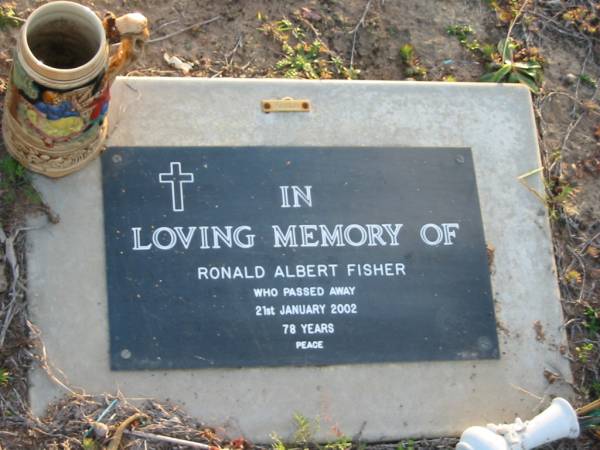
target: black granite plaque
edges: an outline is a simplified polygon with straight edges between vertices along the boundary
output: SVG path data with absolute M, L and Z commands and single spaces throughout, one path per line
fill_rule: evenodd
M 110 148 L 102 155 L 111 364 L 114 370 L 336 364 L 498 358 L 498 344 L 483 230 L 471 150 L 462 148 L 147 148 Z

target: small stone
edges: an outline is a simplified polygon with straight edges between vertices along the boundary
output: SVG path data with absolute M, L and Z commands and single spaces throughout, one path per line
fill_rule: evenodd
M 569 73 L 565 75 L 564 80 L 567 85 L 572 85 L 576 83 L 577 81 L 577 76 L 571 73 Z
M 93 428 L 94 435 L 99 439 L 103 439 L 107 436 L 108 432 L 108 428 L 106 424 L 99 422 L 94 422 L 92 426 Z

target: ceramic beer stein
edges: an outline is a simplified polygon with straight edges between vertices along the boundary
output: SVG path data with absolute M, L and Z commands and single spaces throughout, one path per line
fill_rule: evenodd
M 78 170 L 101 152 L 107 131 L 107 115 L 111 83 L 141 52 L 148 33 L 146 18 L 139 13 L 129 14 L 116 19 L 110 14 L 102 21 L 87 7 L 67 1 L 58 1 L 43 5 L 31 14 L 21 29 L 7 90 L 2 125 L 5 144 L 11 155 L 30 170 L 52 177 L 60 177 Z M 108 39 L 121 41 L 118 50 L 110 55 Z

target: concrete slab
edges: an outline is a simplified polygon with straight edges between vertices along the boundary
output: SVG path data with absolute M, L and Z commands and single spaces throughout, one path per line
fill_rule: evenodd
M 30 232 L 28 243 L 29 302 L 32 319 L 40 328 L 51 365 L 62 370 L 69 385 L 93 393 L 121 391 L 127 397 L 171 399 L 206 422 L 259 442 L 267 442 L 272 431 L 288 438 L 294 429 L 293 412 L 322 421 L 318 439 L 332 439 L 334 427 L 351 437 L 362 430 L 362 438 L 371 441 L 458 434 L 467 426 L 531 416 L 555 395 L 571 395 L 565 384 L 548 384 L 543 374 L 545 368 L 571 380 L 569 363 L 559 352 L 565 341 L 547 214 L 543 205 L 517 181 L 517 177 L 540 166 L 535 126 L 529 93 L 523 86 L 445 83 L 373 82 L 121 78 L 114 84 L 112 105 L 110 145 L 229 146 L 445 146 L 472 147 L 487 242 L 495 247 L 493 283 L 501 351 L 501 360 L 339 366 L 312 368 L 274 368 L 117 372 L 109 371 L 108 334 L 100 161 L 95 161 L 83 171 L 57 181 L 36 177 L 35 182 L 46 200 L 61 217 L 60 224 Z M 37 415 L 62 392 L 39 368 L 31 372 L 31 403 Z M 260 109 L 260 100 L 287 96 L 311 99 L 313 112 L 299 114 L 263 114 Z M 542 192 L 542 181 L 538 175 L 527 178 L 532 187 Z M 546 338 L 541 339 L 534 330 L 534 322 L 540 321 Z

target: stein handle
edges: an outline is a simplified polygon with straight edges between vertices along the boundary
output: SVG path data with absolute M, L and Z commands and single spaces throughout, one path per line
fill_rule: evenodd
M 139 13 L 130 13 L 117 18 L 111 13 L 107 13 L 103 21 L 103 23 L 109 43 L 120 42 L 118 50 L 109 59 L 107 75 L 108 84 L 110 85 L 118 75 L 122 74 L 130 65 L 138 59 L 142 52 L 149 35 L 147 18 L 143 15 Z

